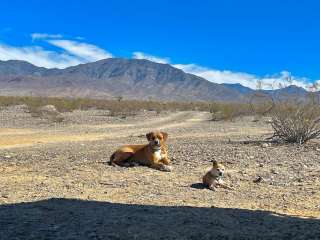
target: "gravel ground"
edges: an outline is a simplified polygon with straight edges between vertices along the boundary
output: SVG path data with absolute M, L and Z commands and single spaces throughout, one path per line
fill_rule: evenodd
M 313 142 L 303 146 L 267 144 L 261 141 L 272 133 L 264 118 L 257 122 L 248 117 L 229 122 L 212 122 L 208 113 L 194 112 L 158 113 L 152 112 L 143 112 L 126 117 L 112 117 L 105 111 L 90 110 L 63 114 L 65 121 L 56 125 L 44 119 L 33 118 L 20 107 L 2 109 L 0 123 L 0 239 L 216 239 L 319 239 L 320 233 L 320 142 Z M 128 143 L 145 143 L 144 133 L 156 129 L 161 129 L 169 133 L 169 152 L 175 169 L 170 173 L 157 171 L 146 167 L 135 167 L 131 168 L 113 167 L 105 164 L 112 152 L 120 145 Z M 227 167 L 226 183 L 233 186 L 235 190 L 220 189 L 214 192 L 204 188 L 200 183 L 202 176 L 210 166 L 213 159 L 223 162 Z

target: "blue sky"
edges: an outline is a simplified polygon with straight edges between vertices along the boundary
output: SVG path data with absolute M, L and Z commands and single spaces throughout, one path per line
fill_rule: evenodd
M 255 87 L 256 81 L 261 80 L 268 84 L 278 85 L 290 77 L 295 85 L 304 86 L 320 79 L 320 41 L 320 2 L 315 0 L 263 0 L 259 1 L 239 0 L 207 0 L 197 1 L 167 0 L 157 1 L 137 0 L 133 1 L 113 0 L 56 1 L 37 0 L 21 1 L 11 0 L 0 3 L 0 60 L 17 59 L 26 60 L 39 66 L 60 68 L 110 57 L 143 58 L 169 64 L 217 83 L 234 83 L 238 82 L 250 87 Z

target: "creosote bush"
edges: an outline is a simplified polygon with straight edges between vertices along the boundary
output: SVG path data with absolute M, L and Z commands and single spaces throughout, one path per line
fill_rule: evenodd
M 252 113 L 251 109 L 249 104 L 242 103 L 244 104 L 236 103 L 220 103 L 216 102 L 218 103 L 211 103 L 210 108 L 210 112 L 212 115 L 212 120 L 214 121 L 227 120 L 233 120 L 238 117 L 243 116 L 251 115 Z
M 0 96 L 0 107 L 3 107 L 26 104 L 31 114 L 37 115 L 40 107 L 48 105 L 54 105 L 58 112 L 70 112 L 76 110 L 86 110 L 90 109 L 109 110 L 111 116 L 125 116 L 132 115 L 141 110 L 154 111 L 158 113 L 162 111 L 209 111 L 210 104 L 205 102 L 168 102 L 133 100 L 125 100 L 119 97 L 115 100 L 92 99 L 80 98 L 73 98 L 75 99 L 67 98 L 39 97 L 26 97 L 4 96 Z
M 4 107 L 25 104 L 28 108 L 30 113 L 35 116 L 39 116 L 39 108 L 48 105 L 53 105 L 59 113 L 66 112 L 70 112 L 76 110 L 86 110 L 90 109 L 109 110 L 111 116 L 117 116 L 124 117 L 135 114 L 139 111 L 143 110 L 152 111 L 159 113 L 163 111 L 204 111 L 211 112 L 212 116 L 212 120 L 218 121 L 221 120 L 232 120 L 237 117 L 249 115 L 253 114 L 250 104 L 242 103 L 198 102 L 163 102 L 152 100 L 125 100 L 119 97 L 114 100 L 75 98 L 74 99 L 68 98 L 40 97 L 26 97 L 4 96 L 0 96 L 0 107 Z
M 308 103 L 285 103 L 277 103 L 275 107 L 271 113 L 272 117 L 272 121 L 271 124 L 274 131 L 273 139 L 288 143 L 294 143 L 303 144 L 307 142 L 312 139 L 320 138 L 320 107 L 318 104 Z

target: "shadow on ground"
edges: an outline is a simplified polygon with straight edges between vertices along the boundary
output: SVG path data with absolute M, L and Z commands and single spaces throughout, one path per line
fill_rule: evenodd
M 0 205 L 0 239 L 35 239 L 39 240 L 44 239 L 197 239 L 316 239 L 320 236 L 320 219 L 309 219 L 280 215 L 276 215 L 271 212 L 236 209 L 156 206 L 124 204 L 70 199 L 49 199 L 44 201 L 4 205 Z
M 207 187 L 202 183 L 193 183 L 195 184 L 191 184 L 190 187 L 196 189 L 207 189 Z

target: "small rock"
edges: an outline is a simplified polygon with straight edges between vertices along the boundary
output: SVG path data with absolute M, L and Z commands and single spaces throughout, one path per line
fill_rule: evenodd
M 9 159 L 13 157 L 10 155 L 5 155 L 4 158 Z
M 263 181 L 264 179 L 260 176 L 257 177 L 257 178 L 253 180 L 254 183 L 258 183 Z
M 8 194 L 3 193 L 2 195 L 1 193 L 1 197 L 4 198 L 8 198 L 9 197 Z
M 275 169 L 271 169 L 271 173 L 274 174 L 278 174 L 278 173 Z
M 273 122 L 272 119 L 269 119 L 265 121 L 265 123 L 270 124 Z
M 39 107 L 38 110 L 45 113 L 58 113 L 58 112 L 55 106 L 53 105 L 44 105 L 46 106 Z
M 261 146 L 263 148 L 268 148 L 269 146 L 269 144 L 267 143 L 262 143 Z

